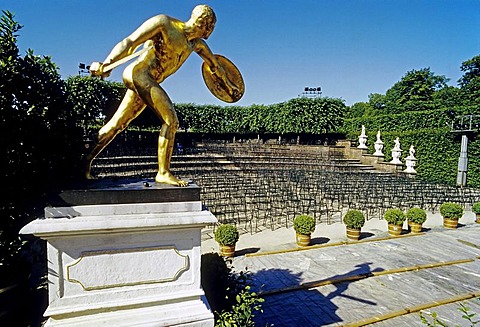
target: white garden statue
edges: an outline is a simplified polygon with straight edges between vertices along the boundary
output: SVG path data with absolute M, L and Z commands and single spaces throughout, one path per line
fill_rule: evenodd
M 417 173 L 415 169 L 414 168 L 416 165 L 416 160 L 417 160 L 414 155 L 415 154 L 415 150 L 413 145 L 411 145 L 409 151 L 409 156 L 408 156 L 405 158 L 406 162 L 406 168 L 404 171 L 404 172 L 413 174 Z
M 375 151 L 373 155 L 375 156 L 379 156 L 384 157 L 384 155 L 382 151 L 384 146 L 384 142 L 381 140 L 380 129 L 377 133 L 377 139 L 375 143 L 374 144 Z
M 400 142 L 398 136 L 394 141 L 395 144 L 393 149 L 392 150 L 392 159 L 391 163 L 396 164 L 402 164 L 402 162 L 400 160 L 402 150 L 401 150 L 400 146 Z
M 362 129 L 361 134 L 359 137 L 359 146 L 358 144 L 357 148 L 362 149 L 368 149 L 367 144 L 366 146 L 367 138 L 368 138 L 365 131 L 365 127 L 366 126 L 362 125 Z

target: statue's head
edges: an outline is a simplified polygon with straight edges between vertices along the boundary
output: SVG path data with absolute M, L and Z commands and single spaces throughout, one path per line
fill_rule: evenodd
M 198 5 L 193 9 L 190 20 L 192 21 L 194 26 L 201 31 L 201 37 L 206 39 L 210 36 L 213 31 L 216 21 L 216 16 L 212 8 L 207 5 Z

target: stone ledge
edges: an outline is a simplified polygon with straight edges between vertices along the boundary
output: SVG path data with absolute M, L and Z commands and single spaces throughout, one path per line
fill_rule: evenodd
M 48 198 L 48 205 L 55 207 L 63 207 L 85 205 L 120 204 L 144 203 L 181 202 L 200 201 L 200 189 L 196 184 L 191 184 L 186 187 L 179 187 L 171 185 L 157 183 L 153 180 L 125 179 L 100 179 L 102 180 L 86 181 L 78 185 L 75 189 L 65 190 L 54 196 Z
M 73 218 L 58 218 L 38 219 L 32 222 L 21 229 L 20 234 L 32 234 L 39 237 L 48 238 L 58 236 L 66 236 L 92 234 L 105 234 L 129 232 L 140 232 L 154 230 L 161 230 L 175 228 L 187 228 L 215 223 L 217 220 L 210 211 L 204 210 L 204 211 L 185 213 L 181 212 L 167 213 L 121 215 L 97 216 L 80 216 Z
M 93 205 L 89 205 L 65 207 L 47 207 L 44 209 L 45 213 L 45 218 L 72 218 L 82 216 L 106 216 L 117 215 L 140 214 L 165 213 L 184 212 L 195 212 L 203 210 L 201 201 L 192 201 L 190 202 L 174 202 L 152 203 L 117 204 Z

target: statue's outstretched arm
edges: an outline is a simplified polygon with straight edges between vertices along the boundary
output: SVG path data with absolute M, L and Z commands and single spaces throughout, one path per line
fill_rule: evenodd
M 141 45 L 152 38 L 166 28 L 169 22 L 169 17 L 165 15 L 159 15 L 151 18 L 146 21 L 131 34 L 117 44 L 112 50 L 105 60 L 104 65 L 110 64 L 131 54 Z
M 136 49 L 141 45 L 166 29 L 169 23 L 170 18 L 165 15 L 159 15 L 151 18 L 146 21 L 131 34 L 115 45 L 114 47 L 106 58 L 102 63 L 92 63 L 90 71 L 95 75 L 99 75 L 101 76 L 106 75 L 103 71 L 103 67 L 111 64 L 135 52 Z
M 212 52 L 206 43 L 203 39 L 197 39 L 195 45 L 194 50 L 206 63 L 210 68 L 211 72 L 216 72 L 219 67 L 220 67 L 217 61 Z

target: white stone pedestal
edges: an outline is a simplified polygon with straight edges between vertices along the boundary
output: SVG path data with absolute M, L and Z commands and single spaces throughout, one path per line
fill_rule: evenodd
M 405 173 L 416 174 L 417 172 L 414 167 L 416 166 L 416 158 L 412 156 L 407 156 L 405 160 L 406 160 L 406 168 L 404 171 Z
M 185 189 L 151 183 L 152 187 L 145 187 L 142 182 L 132 183 L 128 182 L 121 185 L 85 190 L 66 192 L 56 200 L 57 206 L 45 208 L 45 219 L 37 219 L 20 230 L 22 234 L 33 234 L 47 241 L 49 302 L 45 315 L 50 317 L 47 326 L 214 326 L 214 320 L 200 284 L 201 240 L 201 230 L 205 225 L 216 222 L 216 218 L 208 211 L 202 209 L 197 185 L 189 186 Z
M 368 149 L 368 146 L 366 145 L 367 139 L 368 138 L 365 132 L 365 127 L 366 126 L 362 125 L 362 129 L 361 134 L 358 139 L 359 145 L 358 144 L 357 148 L 362 149 Z

